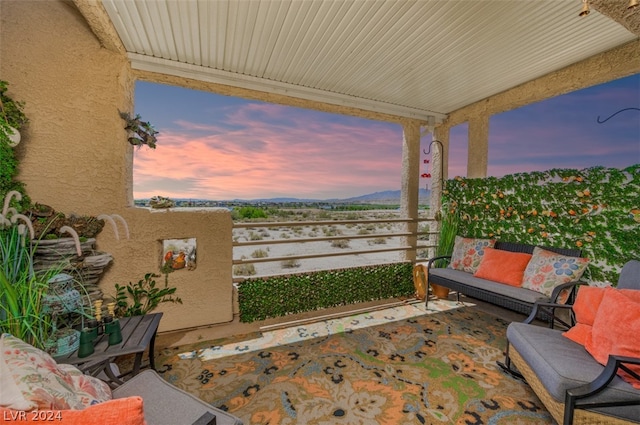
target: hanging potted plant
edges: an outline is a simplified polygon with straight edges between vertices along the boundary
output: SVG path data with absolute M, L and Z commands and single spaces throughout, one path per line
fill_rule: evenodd
M 143 121 L 138 113 L 133 117 L 128 113 L 120 112 L 120 116 L 126 123 L 125 129 L 129 132 L 128 140 L 131 145 L 138 146 L 146 145 L 150 148 L 155 149 L 156 147 L 158 131 L 147 121 Z
M 28 121 L 27 117 L 22 111 L 24 103 L 15 101 L 6 94 L 8 83 L 5 81 L 0 80 L 0 137 L 12 147 L 18 145 L 21 139 L 21 135 L 19 131 Z
M 458 212 L 452 209 L 447 205 L 443 205 L 441 212 L 436 216 L 436 220 L 440 219 L 440 230 L 435 255 L 437 257 L 446 256 L 450 257 L 453 252 L 455 240 L 458 231 L 459 223 L 459 219 Z M 449 292 L 449 288 L 431 283 L 432 293 L 438 298 L 448 298 Z M 438 259 L 433 263 L 432 267 L 441 268 L 447 267 L 450 259 Z

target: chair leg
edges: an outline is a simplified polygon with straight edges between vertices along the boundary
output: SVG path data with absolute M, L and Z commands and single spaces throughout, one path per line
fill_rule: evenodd
M 512 368 L 511 360 L 509 356 L 509 351 L 510 345 L 507 340 L 507 344 L 505 352 L 505 358 L 504 362 L 497 361 L 496 363 L 504 372 L 517 379 L 524 380 L 524 377 L 517 371 Z
M 567 393 L 565 397 L 564 414 L 563 421 L 563 425 L 572 425 L 573 421 L 575 406 L 576 399 Z

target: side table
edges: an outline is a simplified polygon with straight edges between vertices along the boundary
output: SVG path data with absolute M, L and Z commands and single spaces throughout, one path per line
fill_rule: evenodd
M 94 344 L 94 353 L 86 357 L 81 358 L 77 356 L 77 350 L 67 355 L 59 356 L 54 359 L 59 363 L 76 365 L 82 370 L 90 369 L 95 373 L 99 373 L 103 369 L 109 378 L 118 384 L 122 383 L 121 377 L 128 374 L 134 376 L 139 373 L 144 352 L 148 347 L 149 365 L 155 371 L 154 354 L 154 348 L 157 331 L 163 313 L 154 313 L 141 316 L 124 317 L 119 319 L 122 336 L 122 343 L 115 345 L 108 345 L 108 334 L 99 335 Z M 133 369 L 118 376 L 114 376 L 109 365 L 110 359 L 129 354 L 135 354 Z M 98 365 L 105 366 L 100 368 L 95 367 Z M 86 364 L 89 368 L 82 368 Z

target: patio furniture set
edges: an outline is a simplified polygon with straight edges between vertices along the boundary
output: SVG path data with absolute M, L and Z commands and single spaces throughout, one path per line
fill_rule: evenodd
M 517 243 L 457 237 L 452 256 L 430 258 L 425 271 L 429 284 L 437 284 L 457 291 L 458 302 L 461 293 L 528 315 L 524 322 L 513 322 L 508 326 L 505 362 L 497 364 L 506 372 L 527 382 L 557 422 L 564 425 L 577 424 L 621 424 L 640 423 L 640 348 L 637 337 L 640 326 L 640 261 L 630 260 L 622 268 L 616 288 L 590 286 L 579 280 L 588 262 L 577 249 L 541 247 Z M 435 268 L 436 261 L 443 259 L 449 260 L 448 268 Z M 541 319 L 548 323 L 548 328 L 535 321 Z
M 446 286 L 452 289 L 530 315 L 523 323 L 511 323 L 506 331 L 508 341 L 505 360 L 500 366 L 514 376 L 525 379 L 555 419 L 564 425 L 583 423 L 621 424 L 640 423 L 640 352 L 635 335 L 628 330 L 640 328 L 640 261 L 630 261 L 624 266 L 616 289 L 591 287 L 578 281 L 588 260 L 581 258 L 579 250 L 536 247 L 522 244 L 458 238 L 448 268 L 432 268 L 436 258 L 429 260 L 427 270 L 429 282 Z M 104 336 L 96 341 L 94 354 L 81 358 L 73 353 L 53 359 L 47 354 L 5 333 L 0 341 L 1 388 L 9 393 L 12 404 L 0 408 L 2 414 L 17 423 L 31 423 L 42 418 L 26 415 L 32 411 L 48 412 L 69 423 L 116 423 L 125 425 L 154 424 L 241 425 L 241 419 L 208 404 L 167 382 L 156 373 L 153 360 L 155 337 L 162 313 L 122 319 L 122 344 L 109 345 Z M 124 374 L 115 374 L 110 364 L 114 358 L 126 354 L 135 355 L 133 370 Z M 563 276 L 552 285 L 540 276 L 549 266 L 552 261 Z M 148 350 L 150 369 L 140 373 L 142 356 Z M 27 377 L 35 372 L 49 374 L 37 383 Z M 41 399 L 43 394 L 65 394 L 60 400 Z M 533 279 L 539 286 L 532 289 L 523 287 L 525 279 Z M 573 313 L 560 319 L 555 310 L 569 310 Z M 549 328 L 534 322 L 539 318 L 547 319 Z M 557 323 L 563 324 L 564 329 L 555 329 Z M 63 388 L 46 388 L 57 385 Z

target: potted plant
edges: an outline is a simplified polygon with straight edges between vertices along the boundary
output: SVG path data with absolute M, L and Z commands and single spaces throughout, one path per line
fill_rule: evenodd
M 445 204 L 436 216 L 436 220 L 440 222 L 440 230 L 436 247 L 435 258 L 440 257 L 449 257 L 452 255 L 459 224 L 459 216 L 457 211 Z M 433 294 L 438 298 L 448 298 L 449 292 L 449 288 L 434 284 L 431 284 Z M 444 258 L 435 260 L 432 267 L 443 268 L 448 265 L 450 259 Z
M 182 304 L 181 298 L 173 296 L 178 288 L 168 285 L 168 274 L 172 270 L 168 269 L 164 269 L 165 279 L 164 286 L 157 286 L 155 279 L 161 276 L 154 273 L 145 273 L 144 278 L 135 283 L 130 282 L 125 287 L 115 283 L 116 292 L 115 301 L 117 310 L 116 315 L 122 317 L 130 316 L 145 315 L 156 309 L 161 303 L 177 303 Z
M 148 121 L 143 121 L 138 113 L 133 117 L 128 113 L 120 112 L 120 116 L 126 123 L 125 129 L 129 132 L 128 142 L 131 144 L 138 147 L 146 144 L 149 148 L 156 149 L 157 136 L 158 132 Z

